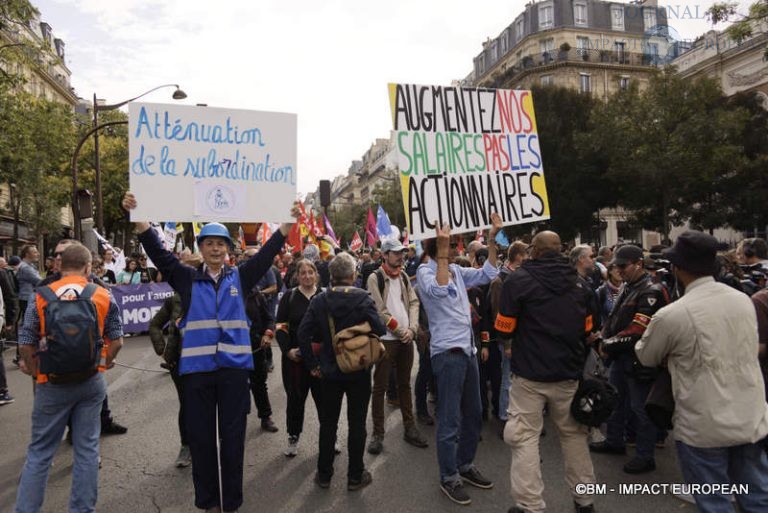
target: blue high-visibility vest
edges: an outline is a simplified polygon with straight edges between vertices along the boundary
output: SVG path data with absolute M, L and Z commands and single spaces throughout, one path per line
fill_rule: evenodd
M 179 361 L 179 374 L 186 374 L 204 372 L 211 372 L 221 368 L 230 368 L 252 370 L 254 366 L 249 335 L 250 322 L 246 316 L 244 303 L 245 299 L 241 289 L 239 273 L 237 268 L 223 268 L 217 291 L 211 278 L 197 279 L 192 283 L 190 308 L 180 326 L 183 336 L 181 353 Z

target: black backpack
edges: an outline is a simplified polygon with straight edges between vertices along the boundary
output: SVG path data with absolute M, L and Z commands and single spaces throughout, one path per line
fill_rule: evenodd
M 96 306 L 91 300 L 98 286 L 89 282 L 79 295 L 75 293 L 74 298 L 60 299 L 49 286 L 44 286 L 37 289 L 37 293 L 47 302 L 43 312 L 45 325 L 44 342 L 45 349 L 40 352 L 40 372 L 48 375 L 51 382 L 74 382 L 86 379 L 97 372 L 103 341 L 99 328 L 98 317 Z M 71 375 L 73 379 L 68 379 L 63 375 Z

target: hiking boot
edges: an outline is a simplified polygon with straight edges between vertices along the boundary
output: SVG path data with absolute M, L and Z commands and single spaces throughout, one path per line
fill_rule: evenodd
M 267 417 L 261 420 L 261 429 L 265 431 L 273 433 L 279 431 L 279 429 L 276 425 L 272 420 L 271 417 Z
M 493 487 L 493 482 L 484 477 L 474 466 L 465 472 L 460 472 L 460 475 L 464 481 L 476 487 L 483 489 L 489 489 Z
M 182 444 L 180 451 L 176 460 L 175 465 L 178 468 L 184 468 L 189 466 L 192 462 L 190 450 L 188 446 Z
M 296 456 L 298 452 L 299 440 L 299 436 L 288 436 L 288 443 L 287 447 L 284 452 L 284 455 L 291 458 Z
M 127 428 L 117 423 L 112 420 L 111 419 L 108 423 L 102 424 L 101 431 L 101 435 L 119 435 L 127 433 Z
M 471 503 L 471 499 L 465 491 L 461 480 L 450 482 L 443 482 L 440 484 L 440 488 L 449 499 L 457 504 L 464 505 L 468 505 Z
M 348 480 L 348 491 L 355 491 L 363 488 L 369 485 L 372 481 L 372 477 L 371 473 L 367 470 L 363 470 L 363 471 L 359 480 Z
M 590 443 L 589 448 L 590 452 L 607 454 L 626 455 L 626 447 L 617 447 L 609 444 L 606 439 L 606 441 L 595 443 Z
M 427 413 L 420 413 L 418 414 L 417 415 L 417 421 L 421 424 L 430 426 L 434 425 L 434 420 L 432 416 Z
M 16 400 L 6 391 L 1 394 L 0 395 L 0 405 L 4 405 L 13 403 Z
M 368 454 L 377 455 L 381 453 L 383 449 L 383 438 L 377 435 L 373 435 L 367 449 Z
M 411 426 L 406 429 L 404 435 L 404 440 L 408 443 L 416 447 L 420 448 L 424 448 L 428 447 L 428 442 L 420 432 L 415 426 Z
M 650 472 L 656 470 L 655 460 L 646 460 L 636 457 L 624 465 L 623 469 L 625 473 L 632 474 L 638 474 Z

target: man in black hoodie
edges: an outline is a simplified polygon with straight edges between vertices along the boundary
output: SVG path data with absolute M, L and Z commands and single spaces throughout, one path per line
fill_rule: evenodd
M 372 332 L 380 336 L 386 333 L 375 305 L 367 291 L 353 286 L 356 278 L 356 263 L 348 253 L 340 253 L 329 265 L 331 288 L 313 298 L 297 332 L 301 357 L 313 377 L 320 379 L 321 391 L 319 454 L 315 483 L 322 488 L 328 488 L 333 474 L 334 449 L 343 396 L 347 395 L 348 439 L 348 490 L 357 490 L 371 484 L 372 476 L 364 467 L 363 459 L 366 437 L 366 421 L 371 392 L 371 373 L 369 369 L 344 374 L 337 365 L 328 317 L 332 317 L 336 333 L 365 321 L 369 322 Z M 312 350 L 312 341 L 321 343 L 320 351 L 316 356 Z
M 595 483 L 595 477 L 587 443 L 588 427 L 578 424 L 569 411 L 585 362 L 587 351 L 587 338 L 597 312 L 592 312 L 589 289 L 577 280 L 576 271 L 560 253 L 561 240 L 555 232 L 545 231 L 536 235 L 532 242 L 531 256 L 503 285 L 495 327 L 502 337 L 515 334 L 511 351 L 511 370 L 514 375 L 510 389 L 509 416 L 504 432 L 504 439 L 512 448 L 512 460 L 515 467 L 511 473 L 511 492 L 516 503 L 510 511 L 514 513 L 544 512 L 546 506 L 542 497 L 543 485 L 540 466 L 539 436 L 543 427 L 543 408 L 548 405 L 551 418 L 558 430 L 565 463 L 567 484 L 572 492 L 577 513 L 593 513 L 592 496 L 575 492 L 577 483 Z

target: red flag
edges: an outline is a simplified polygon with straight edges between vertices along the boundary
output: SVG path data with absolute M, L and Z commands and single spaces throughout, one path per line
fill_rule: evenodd
M 355 232 L 351 242 L 349 246 L 350 250 L 355 251 L 355 252 L 360 250 L 363 246 L 363 242 L 358 232 L 356 230 Z
M 292 227 L 286 240 L 287 244 L 291 246 L 293 252 L 299 251 L 303 251 L 302 237 L 301 232 L 301 226 L 297 221 Z
M 367 241 L 368 246 L 375 247 L 376 243 L 378 239 L 378 234 L 376 222 L 376 218 L 373 213 L 370 207 L 369 207 L 367 215 L 366 231 Z
M 316 221 L 314 214 L 314 210 L 310 214 L 309 226 L 312 234 L 318 239 L 324 235 L 325 233 L 323 228 L 322 223 Z
M 264 222 L 261 226 L 261 232 L 262 230 L 261 239 L 261 243 L 262 247 L 264 246 L 272 235 L 272 232 L 268 224 L 269 223 Z
M 460 255 L 464 255 L 465 253 L 465 248 L 464 244 L 463 237 L 460 236 L 458 241 L 457 248 L 458 251 Z

